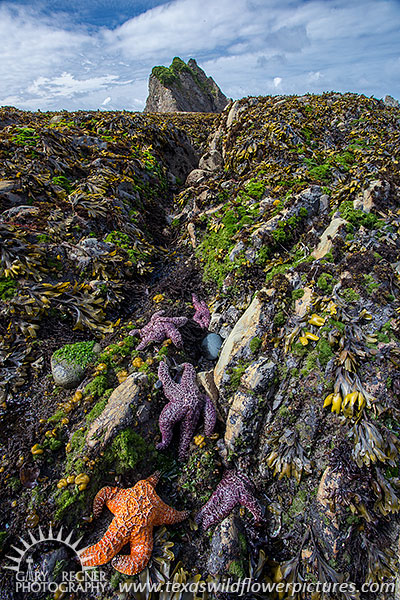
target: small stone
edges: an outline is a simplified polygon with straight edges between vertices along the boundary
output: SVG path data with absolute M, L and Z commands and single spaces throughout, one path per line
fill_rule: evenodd
M 219 334 L 213 333 L 209 333 L 203 340 L 201 344 L 201 348 L 202 352 L 206 359 L 211 360 L 215 360 L 218 358 L 220 349 L 222 345 L 223 339 Z
M 64 359 L 56 359 L 52 357 L 51 362 L 51 368 L 53 377 L 55 384 L 68 389 L 74 388 L 81 382 L 84 376 L 85 369 L 79 365 L 71 363 Z

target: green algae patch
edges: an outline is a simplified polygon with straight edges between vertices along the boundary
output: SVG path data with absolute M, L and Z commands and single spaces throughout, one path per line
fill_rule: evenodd
M 108 466 L 113 466 L 117 474 L 121 474 L 130 469 L 134 469 L 138 463 L 145 457 L 147 450 L 147 445 L 142 437 L 128 428 L 117 435 L 114 439 L 110 447 L 104 452 L 104 464 Z
M 4 301 L 10 299 L 15 295 L 17 286 L 17 282 L 10 277 L 4 277 L 0 279 L 0 299 Z
M 76 364 L 84 368 L 97 356 L 93 349 L 97 341 L 88 341 L 86 342 L 78 342 L 74 344 L 68 344 L 54 352 L 53 357 L 58 360 L 66 360 L 67 362 Z

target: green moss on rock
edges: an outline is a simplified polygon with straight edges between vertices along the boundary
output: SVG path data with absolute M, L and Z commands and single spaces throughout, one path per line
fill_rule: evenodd
M 89 341 L 85 342 L 78 342 L 74 344 L 68 344 L 54 352 L 53 357 L 59 360 L 66 360 L 67 362 L 76 364 L 84 368 L 95 358 L 96 354 L 93 350 L 96 343 L 96 341 Z

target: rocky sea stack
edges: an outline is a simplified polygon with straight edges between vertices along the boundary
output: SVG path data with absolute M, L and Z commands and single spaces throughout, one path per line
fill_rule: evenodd
M 149 82 L 149 93 L 144 112 L 149 113 L 192 112 L 217 113 L 222 112 L 229 101 L 212 78 L 207 76 L 203 70 L 199 67 L 194 59 L 190 59 L 187 64 L 176 56 L 169 67 L 159 66 L 153 67 Z
M 250 593 L 244 599 L 284 597 L 293 600 L 394 600 L 399 589 L 400 495 L 400 299 L 400 108 L 395 104 L 355 94 L 325 93 L 321 95 L 248 97 L 230 104 L 221 114 L 98 112 L 29 113 L 7 107 L 0 109 L 0 553 L 6 566 L 22 538 L 51 526 L 83 536 L 81 548 L 111 538 L 110 552 L 92 559 L 105 578 L 104 590 L 89 596 L 97 600 L 150 599 L 150 593 L 119 593 L 119 584 L 128 581 L 212 581 L 250 577 L 254 583 L 329 583 L 332 594 L 309 588 L 296 594 Z M 162 523 L 146 541 L 145 554 L 132 543 L 130 559 L 124 559 L 118 536 L 103 535 L 115 512 L 118 531 L 134 532 L 135 506 L 124 512 L 112 500 L 134 494 L 127 491 L 161 470 L 156 497 L 149 492 L 149 507 L 161 501 L 191 518 L 148 521 L 139 514 L 137 525 Z M 53 544 L 33 556 L 32 567 L 59 586 L 62 572 L 78 568 L 69 555 Z M 14 572 L 1 573 L 0 598 L 16 599 Z M 393 586 L 378 594 L 358 594 L 354 589 L 383 583 Z M 237 593 L 209 594 L 209 600 L 235 600 Z M 166 592 L 151 595 L 151 600 L 189 597 Z M 342 595 L 341 581 L 352 585 Z

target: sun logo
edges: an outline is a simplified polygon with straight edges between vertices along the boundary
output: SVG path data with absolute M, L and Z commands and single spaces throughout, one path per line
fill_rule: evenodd
M 17 573 L 21 573 L 21 564 L 26 554 L 35 546 L 43 542 L 58 542 L 68 547 L 79 556 L 80 552 L 78 549 L 82 536 L 78 538 L 75 542 L 72 541 L 73 533 L 72 531 L 63 539 L 63 528 L 61 527 L 57 535 L 53 535 L 52 527 L 50 526 L 48 534 L 46 536 L 39 526 L 39 535 L 37 538 L 29 531 L 30 542 L 25 540 L 21 537 L 19 537 L 22 546 L 20 547 L 13 545 L 10 547 L 17 552 L 17 556 L 6 555 L 6 557 L 15 563 L 14 565 L 4 566 L 4 568 L 13 571 Z M 28 559 L 26 560 L 28 567 L 26 573 L 26 580 L 31 580 L 38 577 L 38 573 L 35 573 L 35 578 L 32 571 L 32 559 Z M 39 576 L 45 574 L 39 573 Z

